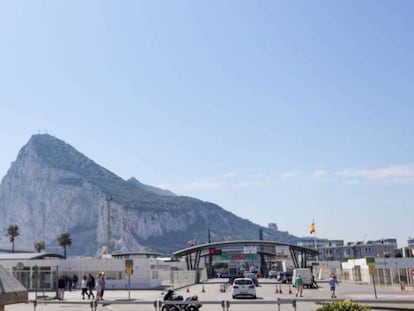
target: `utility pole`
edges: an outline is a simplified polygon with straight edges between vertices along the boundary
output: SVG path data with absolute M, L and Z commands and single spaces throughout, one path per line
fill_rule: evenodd
M 111 216 L 110 205 L 112 200 L 112 196 L 107 196 L 105 197 L 106 205 L 106 238 L 107 250 L 107 254 L 110 254 L 111 252 Z

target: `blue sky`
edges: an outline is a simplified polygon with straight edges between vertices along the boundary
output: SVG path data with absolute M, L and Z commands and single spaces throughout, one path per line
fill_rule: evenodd
M 0 176 L 4 176 L 19 150 L 33 134 L 47 132 L 67 142 L 99 164 L 126 179 L 133 176 L 144 183 L 169 189 L 177 193 L 216 203 L 239 216 L 265 226 L 270 222 L 277 222 L 279 229 L 300 236 L 309 236 L 309 225 L 315 220 L 317 237 L 350 241 L 395 237 L 403 247 L 409 236 L 413 236 L 414 202 L 414 123 L 413 84 L 414 78 L 413 1 L 243 1 L 0 1 L 0 136 L 3 148 L 0 157 Z

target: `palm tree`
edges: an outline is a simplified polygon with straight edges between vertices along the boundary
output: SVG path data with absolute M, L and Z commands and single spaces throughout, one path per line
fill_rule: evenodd
M 14 254 L 14 245 L 15 239 L 18 235 L 19 237 L 19 228 L 17 224 L 10 224 L 8 228 L 7 227 L 7 232 L 6 236 L 9 237 L 10 241 L 12 244 L 12 251 Z
M 66 248 L 72 244 L 72 240 L 69 233 L 67 232 L 62 232 L 57 238 L 57 240 L 60 246 L 62 246 L 64 250 L 64 256 L 66 260 Z
M 39 253 L 43 250 L 45 249 L 45 242 L 43 241 L 37 241 L 39 242 L 35 242 L 34 245 L 35 250 Z

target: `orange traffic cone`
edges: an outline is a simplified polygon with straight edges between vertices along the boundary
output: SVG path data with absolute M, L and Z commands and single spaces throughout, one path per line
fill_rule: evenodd
M 289 283 L 289 294 L 292 294 L 291 285 Z
M 202 293 L 205 293 L 205 288 L 203 283 L 202 288 Z
M 279 286 L 279 293 L 282 294 L 283 294 L 282 288 L 280 284 Z

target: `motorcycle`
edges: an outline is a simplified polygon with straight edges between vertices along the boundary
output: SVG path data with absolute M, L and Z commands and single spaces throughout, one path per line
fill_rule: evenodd
M 184 300 L 183 296 L 181 295 L 176 295 L 175 290 L 171 289 L 167 291 L 167 292 L 164 296 L 163 300 L 166 302 L 176 301 L 181 303 L 177 304 L 163 304 L 161 311 L 198 311 L 202 306 L 203 305 L 199 303 L 197 294 L 189 297 L 188 297 Z

